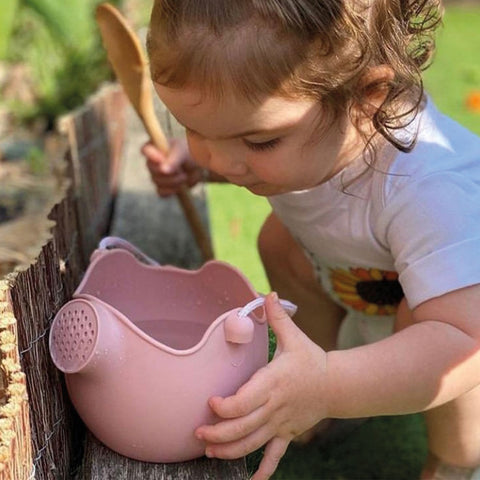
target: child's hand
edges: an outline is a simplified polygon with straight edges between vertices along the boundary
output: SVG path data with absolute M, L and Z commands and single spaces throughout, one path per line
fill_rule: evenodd
M 272 293 L 267 296 L 265 306 L 268 321 L 277 337 L 277 349 L 273 360 L 265 367 L 256 372 L 249 381 L 240 388 L 236 394 L 228 398 L 212 397 L 209 403 L 214 412 L 224 420 L 214 425 L 205 425 L 196 429 L 196 435 L 207 443 L 206 452 L 207 456 L 227 459 L 241 457 L 267 444 L 262 462 L 252 480 L 267 480 L 274 472 L 290 441 L 295 437 L 311 427 L 327 416 L 326 385 L 326 353 L 306 336 L 293 322 L 278 302 L 276 294 Z
M 150 172 L 152 180 L 156 187 L 158 194 L 163 197 L 169 196 L 178 192 L 181 186 L 185 184 L 190 187 L 199 182 L 202 178 L 202 170 L 190 157 L 186 141 L 182 140 L 175 140 L 171 142 L 171 149 L 166 156 L 150 142 L 146 143 L 141 150 L 147 160 L 147 166 Z

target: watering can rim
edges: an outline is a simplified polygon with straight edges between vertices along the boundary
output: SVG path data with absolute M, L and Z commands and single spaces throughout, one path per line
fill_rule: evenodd
M 201 265 L 199 268 L 190 270 L 172 265 L 148 264 L 141 261 L 131 252 L 126 250 L 120 249 L 102 250 L 98 249 L 93 252 L 91 261 L 88 266 L 80 283 L 74 292 L 73 296 L 80 294 L 88 280 L 89 272 L 99 263 L 109 256 L 116 255 L 125 255 L 131 257 L 136 262 L 137 266 L 146 270 L 162 270 L 172 272 L 178 272 L 190 276 L 201 275 L 214 266 L 219 266 L 230 271 L 238 276 L 252 293 L 254 297 L 258 297 L 259 293 L 255 289 L 248 278 L 236 267 L 224 261 L 218 260 L 210 260 Z
M 176 349 L 165 344 L 157 340 L 146 333 L 124 314 L 111 305 L 95 296 L 90 294 L 79 294 L 73 296 L 72 300 L 81 300 L 95 303 L 96 302 L 111 312 L 130 330 L 139 337 L 153 346 L 166 352 L 178 356 L 186 356 L 194 354 L 204 347 L 215 330 L 220 327 L 229 316 L 239 312 L 243 307 L 236 307 L 225 312 L 218 316 L 208 327 L 198 342 L 193 346 L 187 349 Z M 254 318 L 255 322 L 260 325 L 266 322 Z
M 211 268 L 220 267 L 237 276 L 244 284 L 252 296 L 252 300 L 261 296 L 255 289 L 246 276 L 237 268 L 224 261 L 216 260 L 212 260 L 208 261 L 195 270 L 189 270 L 175 266 L 169 265 L 148 264 L 141 261 L 133 252 L 120 248 L 116 249 L 99 249 L 94 251 L 92 255 L 92 259 L 86 271 L 82 280 L 72 296 L 72 300 L 81 299 L 97 302 L 121 320 L 123 324 L 138 336 L 152 345 L 171 354 L 185 356 L 193 354 L 203 348 L 215 330 L 217 328 L 224 323 L 227 317 L 241 310 L 244 305 L 232 308 L 224 312 L 217 317 L 209 325 L 198 342 L 193 346 L 187 349 L 175 349 L 156 339 L 147 334 L 130 319 L 115 307 L 91 293 L 84 293 L 82 291 L 89 280 L 89 274 L 100 263 L 113 255 L 120 256 L 125 255 L 129 257 L 133 260 L 137 268 L 148 270 L 160 270 L 170 272 L 177 272 L 190 277 L 195 276 L 200 278 L 207 273 Z M 262 319 L 257 319 L 254 315 L 252 318 L 259 324 L 264 323 Z

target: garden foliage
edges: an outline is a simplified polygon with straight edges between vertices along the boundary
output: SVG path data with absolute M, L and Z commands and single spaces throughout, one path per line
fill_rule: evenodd
M 51 127 L 59 115 L 82 104 L 87 96 L 93 92 L 100 83 L 111 76 L 94 17 L 95 7 L 101 0 L 19 0 L 14 18 L 12 31 L 6 58 L 9 63 L 26 63 L 30 75 L 36 101 L 29 105 L 21 104 L 9 105 L 22 119 L 44 117 Z M 119 4 L 121 0 L 115 0 L 110 3 Z

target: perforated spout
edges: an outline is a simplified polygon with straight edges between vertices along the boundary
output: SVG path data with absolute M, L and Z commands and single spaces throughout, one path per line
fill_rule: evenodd
M 89 302 L 80 299 L 76 299 L 69 302 L 58 312 L 52 325 L 50 337 L 50 350 L 53 361 L 57 368 L 66 373 L 71 373 L 79 371 L 86 366 L 94 352 L 98 339 L 98 319 L 97 312 Z

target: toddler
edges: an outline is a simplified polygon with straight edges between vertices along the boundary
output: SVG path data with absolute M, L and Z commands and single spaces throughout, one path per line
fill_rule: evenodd
M 443 15 L 440 0 L 154 0 L 147 45 L 155 91 L 185 129 L 189 148 L 179 140 L 166 158 L 149 143 L 143 149 L 151 175 L 161 195 L 173 194 L 181 183 L 196 184 L 206 172 L 212 180 L 229 182 L 268 198 L 273 208 L 259 235 L 259 250 L 273 290 L 266 300 L 267 319 L 277 338 L 275 358 L 229 398 L 210 398 L 210 407 L 221 418 L 218 424 L 200 426 L 194 433 L 206 443 L 206 456 L 236 459 L 265 445 L 264 455 L 253 480 L 266 480 L 273 474 L 290 441 L 329 431 L 335 420 L 423 412 L 426 418 L 429 452 L 420 478 L 474 480 L 480 473 L 480 139 L 439 112 L 422 88 L 421 71 L 428 66 L 434 50 L 433 34 Z M 277 293 L 299 305 L 294 323 L 279 305 Z

